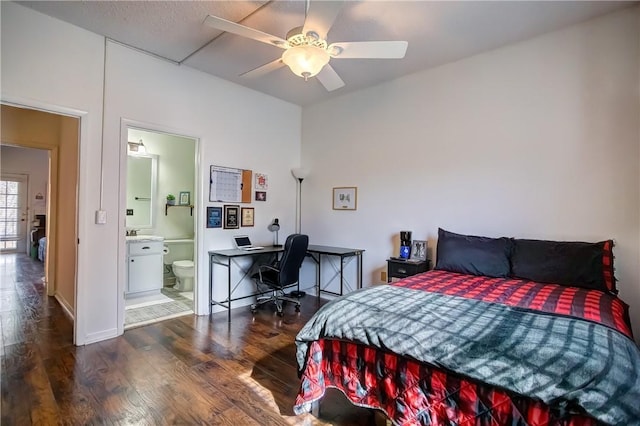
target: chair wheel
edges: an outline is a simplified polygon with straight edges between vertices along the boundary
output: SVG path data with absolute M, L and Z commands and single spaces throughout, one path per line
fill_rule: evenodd
M 284 312 L 280 311 L 281 312 L 277 312 L 277 315 L 281 317 L 285 316 L 284 315 Z
M 300 312 L 300 305 L 296 305 L 295 308 L 295 312 Z

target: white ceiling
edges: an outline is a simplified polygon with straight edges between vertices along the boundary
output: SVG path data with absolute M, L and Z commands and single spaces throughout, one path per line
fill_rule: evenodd
M 327 42 L 397 40 L 409 41 L 405 59 L 331 59 L 330 64 L 347 85 L 329 93 L 314 77 L 307 82 L 284 67 L 259 77 L 242 77 L 238 75 L 278 58 L 284 52 L 276 47 L 236 35 L 218 31 L 202 23 L 209 13 L 284 38 L 289 30 L 304 23 L 306 2 L 302 0 L 280 0 L 276 1 L 22 1 L 18 3 L 124 44 L 299 105 L 307 105 L 419 71 L 437 66 L 590 19 L 623 7 L 631 7 L 638 2 L 610 1 L 394 1 L 346 1 L 328 33 Z

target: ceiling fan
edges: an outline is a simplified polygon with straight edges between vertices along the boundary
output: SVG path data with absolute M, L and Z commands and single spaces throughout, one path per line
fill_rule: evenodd
M 285 66 L 289 67 L 293 73 L 307 80 L 315 76 L 328 91 L 332 91 L 344 86 L 344 82 L 329 63 L 330 59 L 361 59 L 365 58 L 388 59 L 404 58 L 408 45 L 407 41 L 340 42 L 328 44 L 326 38 L 329 31 L 343 4 L 341 1 L 318 1 L 307 1 L 307 12 L 303 26 L 291 29 L 287 34 L 285 39 L 216 16 L 208 15 L 204 22 L 214 28 L 278 47 L 285 50 L 280 58 L 240 75 L 256 77 Z

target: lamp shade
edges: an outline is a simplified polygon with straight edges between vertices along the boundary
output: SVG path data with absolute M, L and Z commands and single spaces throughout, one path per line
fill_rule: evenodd
M 280 229 L 279 219 L 275 218 L 273 222 L 268 226 L 269 231 L 274 232 L 274 241 L 273 246 L 276 247 L 282 246 L 278 243 L 278 232 Z
M 269 231 L 273 232 L 281 230 L 280 229 L 279 219 L 275 218 L 273 222 L 268 227 Z
M 293 176 L 297 179 L 304 179 L 308 176 L 310 172 L 308 169 L 304 168 L 293 168 L 291 171 Z
M 291 70 L 295 74 L 306 79 L 317 75 L 330 60 L 330 56 L 326 50 L 312 45 L 301 45 L 287 49 L 282 56 L 282 60 Z

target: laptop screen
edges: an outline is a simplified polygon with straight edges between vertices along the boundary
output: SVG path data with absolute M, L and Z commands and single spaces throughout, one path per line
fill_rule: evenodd
M 237 247 L 239 248 L 244 247 L 251 246 L 251 243 L 249 237 L 245 235 L 241 235 L 239 236 L 235 236 L 234 239 Z

